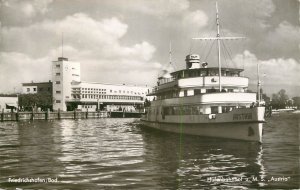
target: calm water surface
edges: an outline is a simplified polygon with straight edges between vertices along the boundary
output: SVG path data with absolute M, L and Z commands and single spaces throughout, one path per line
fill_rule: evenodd
M 215 139 L 168 133 L 143 128 L 138 123 L 138 119 L 105 119 L 45 121 L 7 122 L 0 123 L 0 189 L 14 189 L 18 188 L 27 189 L 249 189 L 299 189 L 299 132 L 300 114 L 281 114 L 271 117 L 264 129 L 264 141 L 261 146 L 256 143 Z M 58 182 L 17 183 L 8 181 L 10 179 L 22 179 L 51 179 Z

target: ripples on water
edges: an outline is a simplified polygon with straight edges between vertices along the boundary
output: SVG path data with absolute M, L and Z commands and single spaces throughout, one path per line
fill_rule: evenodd
M 184 135 L 173 134 L 142 128 L 136 119 L 105 119 L 75 120 L 20 122 L 8 122 L 0 123 L 0 187 L 7 188 L 39 189 L 121 189 L 210 189 L 214 187 L 218 189 L 277 188 L 299 188 L 299 172 L 299 140 L 298 136 L 299 114 L 285 114 L 272 117 L 265 126 L 263 145 L 247 142 L 215 139 Z M 259 178 L 284 177 L 291 177 L 287 182 L 270 182 L 266 181 L 240 182 L 229 182 L 209 181 L 210 177 L 214 178 L 253 177 Z M 8 183 L 8 178 L 20 178 L 18 177 L 39 178 L 58 178 L 59 183 Z

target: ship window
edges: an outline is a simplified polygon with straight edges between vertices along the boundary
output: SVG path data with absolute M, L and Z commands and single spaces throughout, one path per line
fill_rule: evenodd
M 201 90 L 199 89 L 194 89 L 194 95 L 196 95 L 201 94 Z
M 211 106 L 211 114 L 217 114 L 218 112 L 218 106 Z
M 184 95 L 186 98 L 187 94 L 187 90 L 184 90 Z
M 234 106 L 222 106 L 222 113 L 226 113 L 231 111 L 236 107 Z
M 200 72 L 200 76 L 206 76 L 207 75 L 207 71 L 205 70 L 201 70 Z
M 218 71 L 216 70 L 209 70 L 209 76 L 218 76 Z
M 207 89 L 206 92 L 209 93 L 217 92 L 217 91 L 213 86 L 211 89 Z

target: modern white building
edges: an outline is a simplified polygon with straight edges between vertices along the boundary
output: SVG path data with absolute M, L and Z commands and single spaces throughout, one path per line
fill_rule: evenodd
M 88 109 L 94 111 L 98 109 L 102 110 L 113 111 L 134 111 L 139 108 L 144 104 L 146 98 L 146 94 L 150 92 L 150 88 L 146 86 L 137 86 L 121 84 L 108 84 L 88 82 L 72 82 L 72 88 L 71 99 L 67 101 L 68 110 L 79 109 L 84 111 Z
M 80 77 L 80 64 L 81 63 L 77 62 L 68 61 L 68 58 L 60 57 L 59 57 L 57 61 L 53 61 L 52 66 L 52 70 L 53 92 L 53 110 L 57 110 L 59 109 L 63 111 L 67 110 L 66 102 L 70 100 L 71 99 L 72 83 L 73 82 L 79 82 L 81 78 Z
M 68 59 L 63 57 L 59 57 L 57 61 L 53 61 L 52 68 L 53 94 L 54 101 L 53 106 L 53 110 L 71 111 L 76 109 L 84 111 L 88 110 L 91 111 L 101 110 L 114 111 L 134 111 L 138 108 L 141 108 L 146 98 L 146 94 L 150 92 L 150 88 L 146 86 L 137 86 L 121 84 L 107 84 L 91 82 L 82 82 L 80 75 L 80 63 L 68 61 Z

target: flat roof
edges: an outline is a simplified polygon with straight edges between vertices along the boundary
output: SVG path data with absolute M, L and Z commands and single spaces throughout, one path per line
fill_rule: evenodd
M 114 84 L 108 83 L 94 82 L 80 81 L 82 82 L 77 82 L 80 83 L 95 84 L 108 85 L 121 86 L 136 87 L 144 87 L 151 88 L 151 87 L 146 85 L 146 86 L 135 85 L 129 84 L 130 85 L 124 84 Z
M 23 86 L 30 86 L 42 84 L 50 84 L 53 82 L 49 81 L 47 82 L 36 82 L 26 83 L 22 83 Z
M 0 97 L 19 97 L 15 94 L 0 94 Z

